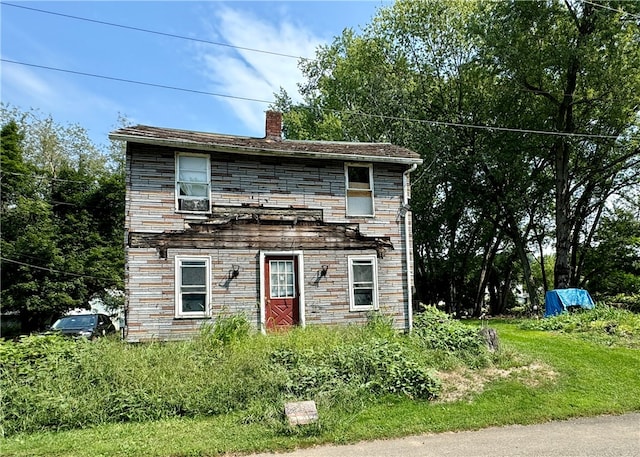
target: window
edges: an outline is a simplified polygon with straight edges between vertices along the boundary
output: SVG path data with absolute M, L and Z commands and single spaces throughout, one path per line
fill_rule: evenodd
M 349 257 L 349 277 L 350 311 L 361 311 L 378 309 L 377 294 L 377 279 L 376 256 L 364 256 L 360 257 Z
M 205 317 L 209 315 L 210 288 L 209 284 L 210 260 L 208 257 L 200 258 L 186 258 L 176 257 L 176 317 Z
M 291 298 L 295 297 L 294 264 L 294 260 L 272 260 L 269 265 L 270 277 L 270 298 Z
M 206 212 L 210 212 L 210 171 L 209 156 L 204 155 L 182 154 L 177 154 L 176 159 L 176 189 L 177 209 L 181 211 Z
M 346 164 L 345 167 L 347 208 L 347 216 L 374 216 L 373 191 L 373 170 L 372 165 L 364 165 Z

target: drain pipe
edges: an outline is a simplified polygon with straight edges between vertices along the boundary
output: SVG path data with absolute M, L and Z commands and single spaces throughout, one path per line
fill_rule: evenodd
M 413 271 L 411 259 L 412 259 L 412 246 L 410 242 L 410 230 L 409 223 L 410 219 L 409 202 L 409 194 L 410 190 L 409 175 L 417 169 L 418 164 L 412 164 L 403 174 L 403 191 L 402 210 L 404 214 L 405 257 L 406 263 L 407 287 L 407 320 L 409 332 L 412 332 L 413 322 L 413 308 L 412 299 Z

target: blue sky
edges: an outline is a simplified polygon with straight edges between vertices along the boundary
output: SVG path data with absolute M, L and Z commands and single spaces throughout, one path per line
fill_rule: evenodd
M 45 2 L 4 0 L 0 6 L 2 59 L 78 72 L 253 99 L 271 101 L 282 86 L 293 96 L 297 94 L 297 83 L 303 81 L 296 59 L 238 49 L 251 48 L 296 56 L 313 57 L 317 46 L 329 43 L 347 27 L 359 30 L 368 23 L 381 6 L 390 5 L 390 1 L 310 1 L 278 2 L 256 1 L 209 2 L 99 1 Z M 268 104 L 132 84 L 33 67 L 1 61 L 1 100 L 24 111 L 33 108 L 63 124 L 81 124 L 96 143 L 105 143 L 120 114 L 137 124 L 260 137 L 264 136 L 264 113 Z M 65 17 L 61 14 L 231 45 L 226 47 L 111 26 Z M 24 8 L 29 8 L 58 13 L 53 15 Z

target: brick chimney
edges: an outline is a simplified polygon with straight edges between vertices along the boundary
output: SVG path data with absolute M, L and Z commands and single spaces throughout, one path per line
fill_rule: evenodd
M 282 140 L 282 113 L 275 111 L 266 111 L 266 133 L 265 138 L 275 140 Z

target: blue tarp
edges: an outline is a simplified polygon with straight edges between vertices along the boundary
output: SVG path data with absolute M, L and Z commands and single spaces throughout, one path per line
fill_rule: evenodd
M 580 307 L 586 309 L 593 309 L 595 305 L 594 301 L 586 290 L 572 288 L 574 289 L 559 289 L 548 291 L 546 292 L 545 301 L 545 312 L 544 316 L 547 317 L 559 314 L 566 312 L 568 307 Z

